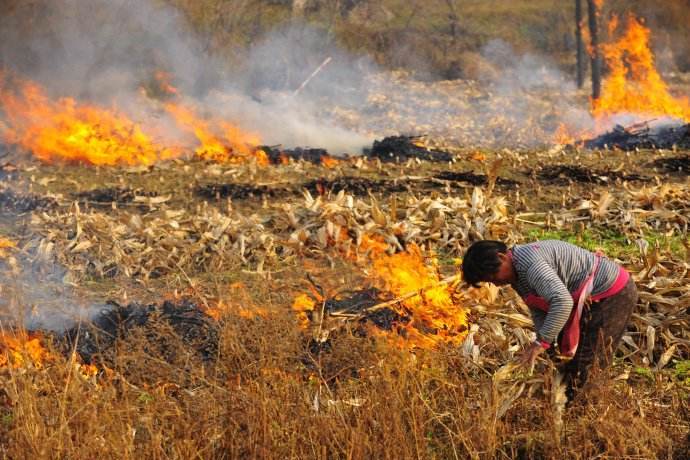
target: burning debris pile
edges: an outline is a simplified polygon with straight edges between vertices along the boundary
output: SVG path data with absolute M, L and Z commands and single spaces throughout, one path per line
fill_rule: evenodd
M 199 159 L 228 163 L 255 161 L 260 164 L 268 163 L 266 153 L 256 147 L 260 142 L 256 135 L 244 132 L 228 121 L 211 117 L 203 118 L 198 115 L 193 101 L 185 100 L 176 91 L 164 101 L 149 98 L 144 90 L 139 96 L 139 102 L 147 113 L 147 123 L 139 123 L 122 111 L 69 97 L 53 98 L 38 84 L 20 77 L 0 72 L 0 112 L 4 121 L 0 126 L 0 140 L 30 153 L 42 161 L 49 163 L 59 161 L 101 165 L 148 165 L 161 161 L 188 156 L 192 152 Z M 176 126 L 176 132 L 170 133 L 170 126 Z M 162 117 L 166 120 L 158 121 Z
M 690 122 L 690 101 L 685 97 L 674 97 L 656 68 L 654 55 L 649 44 L 650 38 L 650 31 L 636 16 L 631 15 L 627 16 L 627 27 L 621 32 L 619 27 L 620 23 L 617 16 L 612 17 L 608 24 L 608 35 L 617 39 L 602 45 L 602 51 L 609 73 L 602 84 L 601 97 L 593 101 L 592 114 L 599 120 L 613 117 L 618 114 L 634 114 L 646 119 L 653 118 L 670 118 Z
M 654 56 L 649 44 L 651 31 L 636 17 L 628 15 L 625 29 L 621 30 L 619 18 L 613 15 L 608 25 L 608 34 L 613 40 L 600 46 L 609 72 L 602 84 L 601 96 L 591 102 L 594 126 L 574 133 L 564 124 L 560 125 L 555 137 L 556 143 L 583 146 L 589 149 L 618 149 L 622 150 L 690 148 L 690 100 L 686 97 L 673 95 L 656 67 Z M 631 125 L 623 126 L 620 121 L 636 121 Z
M 317 341 L 324 342 L 345 323 L 356 322 L 358 334 L 371 333 L 377 335 L 386 334 L 401 346 L 411 347 L 430 348 L 442 343 L 458 345 L 462 343 L 468 330 L 467 312 L 467 298 L 454 290 L 455 286 L 460 280 L 457 276 L 441 281 L 434 260 L 426 261 L 419 247 L 413 244 L 404 251 L 389 255 L 378 251 L 375 246 L 368 253 L 375 286 L 344 295 L 326 298 L 316 293 L 298 295 L 293 304 L 293 308 L 297 313 L 304 327 L 313 327 Z
M 285 164 L 291 160 L 296 161 L 306 161 L 315 164 L 320 164 L 327 167 L 335 166 L 340 160 L 330 155 L 326 149 L 318 148 L 302 148 L 284 149 L 279 146 L 260 146 L 259 148 L 264 151 L 272 164 Z
M 122 344 L 143 338 L 145 350 L 152 358 L 170 363 L 188 360 L 191 353 L 205 362 L 217 358 L 220 323 L 206 314 L 195 304 L 189 301 L 165 301 L 161 305 L 132 303 L 125 306 L 109 301 L 91 320 L 78 323 L 62 332 L 28 331 L 20 328 L 3 331 L 0 335 L 0 370 L 6 368 L 40 368 L 58 359 L 58 353 L 68 358 L 76 351 L 77 361 L 82 372 L 95 373 L 104 366 L 108 369 L 115 368 L 122 353 Z
M 648 121 L 625 127 L 617 124 L 614 129 L 595 138 L 584 141 L 583 146 L 589 149 L 617 149 L 629 151 L 639 149 L 690 149 L 690 124 L 682 125 L 667 124 L 661 126 L 651 127 Z

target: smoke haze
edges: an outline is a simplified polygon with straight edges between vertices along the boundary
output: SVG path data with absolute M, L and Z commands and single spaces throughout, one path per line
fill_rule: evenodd
M 43 84 L 56 96 L 70 96 L 123 110 L 136 121 L 155 127 L 156 134 L 168 140 L 194 146 L 194 139 L 177 128 L 169 116 L 142 99 L 141 88 L 150 86 L 159 70 L 171 75 L 171 83 L 180 90 L 184 101 L 201 108 L 200 113 L 226 119 L 247 131 L 257 133 L 265 145 L 324 147 L 334 154 L 347 153 L 357 154 L 376 137 L 386 134 L 433 134 L 454 137 L 465 145 L 522 147 L 545 144 L 558 123 L 567 122 L 577 126 L 589 124 L 589 115 L 566 96 L 574 93 L 574 87 L 552 66 L 535 56 L 519 56 L 506 44 L 497 40 L 486 45 L 481 55 L 491 71 L 479 77 L 480 86 L 463 95 L 463 86 L 439 92 L 427 84 L 418 84 L 382 71 L 367 56 L 355 56 L 338 48 L 326 34 L 297 21 L 278 28 L 247 49 L 240 67 L 234 68 L 205 52 L 203 43 L 192 35 L 181 14 L 173 8 L 150 1 L 116 0 L 59 0 L 47 6 L 32 31 L 16 30 L 23 22 L 9 13 L 0 24 L 0 58 L 3 65 Z M 332 60 L 298 93 L 294 93 L 329 56 Z M 544 104 L 543 92 L 557 95 L 553 105 Z M 409 48 L 399 51 L 410 56 Z

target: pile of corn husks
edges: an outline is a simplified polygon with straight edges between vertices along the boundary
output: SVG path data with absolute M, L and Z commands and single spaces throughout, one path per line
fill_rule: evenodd
M 170 209 L 164 201 L 156 203 L 154 210 L 143 214 L 125 209 L 105 212 L 101 210 L 82 211 L 76 203 L 66 211 L 60 209 L 32 214 L 32 226 L 37 232 L 24 249 L 46 260 L 54 256 L 74 273 L 98 277 L 114 276 L 120 274 L 147 279 L 182 270 L 189 272 L 221 270 L 229 260 L 242 260 L 249 269 L 260 271 L 269 270 L 284 260 L 297 254 L 322 251 L 334 246 L 339 250 L 357 250 L 364 236 L 385 242 L 390 251 L 400 250 L 409 242 L 443 248 L 459 254 L 471 239 L 486 237 L 512 239 L 506 201 L 503 197 L 488 197 L 477 187 L 469 197 L 418 198 L 412 195 L 386 203 L 378 202 L 374 197 L 360 199 L 342 192 L 334 196 L 320 196 L 315 198 L 306 191 L 303 202 L 274 204 L 248 215 L 233 209 L 222 210 L 203 202 L 194 209 Z

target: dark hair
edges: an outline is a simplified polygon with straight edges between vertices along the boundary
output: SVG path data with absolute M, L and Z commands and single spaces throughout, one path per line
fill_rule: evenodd
M 506 253 L 508 248 L 503 242 L 490 240 L 482 240 L 474 243 L 468 248 L 463 259 L 462 265 L 463 277 L 465 281 L 475 287 L 477 287 L 480 281 L 485 281 L 488 276 L 496 273 L 500 266 L 501 262 L 498 257 L 497 253 Z

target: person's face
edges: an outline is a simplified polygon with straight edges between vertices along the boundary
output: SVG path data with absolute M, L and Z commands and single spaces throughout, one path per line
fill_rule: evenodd
M 516 279 L 515 271 L 514 270 L 511 259 L 507 254 L 502 253 L 498 253 L 498 257 L 501 263 L 496 273 L 493 274 L 487 277 L 485 281 L 490 282 L 498 286 L 501 286 L 513 283 Z

